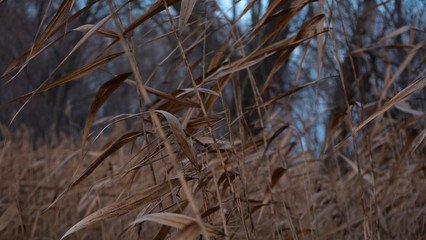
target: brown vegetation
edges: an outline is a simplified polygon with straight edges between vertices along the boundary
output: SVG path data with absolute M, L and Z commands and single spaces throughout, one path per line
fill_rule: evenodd
M 396 0 L 389 11 L 390 2 L 358 1 L 357 19 L 350 17 L 351 6 L 335 1 L 250 1 L 245 5 L 233 0 L 232 13 L 225 13 L 220 1 L 158 0 L 146 5 L 133 1 L 71 1 L 66 0 L 50 5 L 34 5 L 42 12 L 40 29 L 30 47 L 2 70 L 3 94 L 9 86 L 12 92 L 1 97 L 0 154 L 0 239 L 362 239 L 423 239 L 426 235 L 426 210 L 424 92 L 426 83 L 424 58 L 425 44 L 421 10 L 415 17 L 421 19 L 403 24 L 401 1 Z M 20 90 L 17 84 L 28 69 L 56 50 L 63 43 L 66 52 L 53 62 L 35 88 Z M 53 117 L 41 124 L 45 136 L 25 127 L 31 122 L 20 119 L 21 113 L 30 118 L 47 112 L 36 107 L 49 105 L 41 96 L 56 100 L 51 107 Z M 395 29 L 384 27 L 383 22 L 392 12 L 396 14 Z M 89 98 L 90 104 L 76 104 L 66 98 Z M 250 14 L 252 24 L 242 24 L 242 16 Z M 87 85 L 74 88 L 80 79 L 86 79 Z M 11 119 L 18 127 L 7 127 Z M 351 21 L 356 22 L 351 29 L 346 29 Z M 59 89 L 56 95 L 48 96 L 55 89 Z M 6 1 L 5 6 L 12 7 L 13 3 Z M 27 107 L 35 99 L 38 104 Z M 120 114 L 110 114 L 119 108 Z

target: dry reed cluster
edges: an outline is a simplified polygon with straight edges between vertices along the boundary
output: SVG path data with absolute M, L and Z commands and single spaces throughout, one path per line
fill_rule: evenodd
M 241 34 L 229 19 L 222 19 L 224 25 L 215 25 L 214 19 L 200 18 L 191 19 L 196 0 L 157 0 L 139 16 L 132 16 L 129 24 L 123 24 L 121 11 L 132 6 L 132 1 L 117 5 L 110 1 L 92 1 L 80 11 L 72 11 L 74 2 L 64 0 L 28 50 L 7 68 L 2 76 L 10 81 L 34 59 L 73 31 L 84 33 L 65 59 L 61 60 L 45 82 L 36 90 L 2 105 L 1 107 L 32 98 L 55 87 L 90 76 L 95 71 L 103 70 L 112 76 L 97 88 L 79 141 L 53 132 L 50 141 L 31 141 L 30 131 L 24 128 L 16 132 L 9 131 L 7 126 L 1 126 L 0 165 L 0 239 L 162 239 L 421 239 L 426 236 L 425 151 L 424 112 L 410 108 L 409 99 L 423 90 L 426 83 L 424 65 L 419 64 L 409 67 L 414 76 L 402 89 L 393 88 L 396 80 L 419 52 L 424 51 L 424 42 L 411 42 L 404 63 L 395 71 L 388 70 L 384 84 L 369 94 L 374 100 L 367 104 L 342 98 L 347 111 L 333 113 L 328 122 L 322 146 L 314 146 L 308 136 L 319 127 L 314 123 L 319 116 L 310 116 L 301 120 L 290 114 L 292 97 L 331 79 L 344 83 L 343 70 L 312 82 L 304 82 L 297 76 L 292 88 L 272 96 L 267 94 L 276 74 L 298 46 L 314 39 L 323 43 L 317 50 L 319 62 L 325 61 L 322 55 L 328 48 L 339 61 L 338 50 L 332 48 L 336 40 L 329 16 L 319 13 L 302 23 L 294 34 L 284 39 L 277 38 L 289 23 L 304 7 L 314 1 L 293 1 L 284 11 L 281 6 L 287 1 L 271 1 L 258 23 Z M 151 41 L 167 38 L 176 45 L 172 54 L 166 54 L 164 61 L 174 58 L 176 76 L 184 73 L 178 86 L 170 92 L 148 85 L 149 79 L 143 77 L 135 57 L 134 39 L 138 28 L 159 14 L 167 14 L 167 21 L 161 23 L 171 31 Z M 96 118 L 99 110 L 115 91 L 124 85 L 133 87 L 138 97 L 139 111 L 101 119 Z M 64 76 L 56 78 L 56 74 L 72 55 L 96 36 L 109 39 L 108 44 L 91 59 Z M 95 4 L 103 4 L 109 11 L 101 21 L 69 29 L 68 25 Z M 237 77 L 243 71 L 252 92 L 253 105 L 242 107 Z M 381 46 L 385 40 L 406 32 L 421 30 L 407 27 L 395 31 L 372 44 L 356 50 L 356 55 Z M 272 70 L 265 75 L 265 79 L 255 79 L 252 69 L 267 59 L 273 59 Z M 216 31 L 223 35 L 222 44 L 208 54 L 204 52 L 208 36 Z M 107 67 L 119 58 L 129 67 L 130 71 L 113 74 Z M 180 2 L 179 18 L 167 7 Z M 256 41 L 256 47 L 248 53 L 245 47 Z M 245 120 L 249 113 L 256 116 L 252 123 Z M 242 13 L 249 11 L 256 1 L 252 1 Z M 192 54 L 201 49 L 202 53 L 198 59 Z M 394 114 L 395 107 L 406 114 Z M 263 38 L 256 37 L 263 30 Z M 346 87 L 357 89 L 356 84 Z M 303 57 L 298 72 L 302 69 Z

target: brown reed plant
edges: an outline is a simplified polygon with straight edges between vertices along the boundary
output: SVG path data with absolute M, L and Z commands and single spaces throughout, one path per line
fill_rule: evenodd
M 298 46 L 314 39 L 325 39 L 324 45 L 317 48 L 319 64 L 323 61 L 324 50 L 330 50 L 340 63 L 336 39 L 330 16 L 320 13 L 304 21 L 293 35 L 280 40 L 280 34 L 305 6 L 315 1 L 295 0 L 283 10 L 284 1 L 272 1 L 254 26 L 242 33 L 236 24 L 257 2 L 252 0 L 235 20 L 210 18 L 193 12 L 196 0 L 158 0 L 138 16 L 132 16 L 132 0 L 116 6 L 113 1 L 92 1 L 79 11 L 73 11 L 74 1 L 64 0 L 28 50 L 14 61 L 1 76 L 11 82 L 32 61 L 74 31 L 83 32 L 82 36 L 65 58 L 59 61 L 47 79 L 34 91 L 3 104 L 0 109 L 20 101 L 23 107 L 35 96 L 58 86 L 89 77 L 96 71 L 104 71 L 111 76 L 98 89 L 91 103 L 80 141 L 74 141 L 65 134 L 57 138 L 54 132 L 50 141 L 32 142 L 29 130 L 9 131 L 7 126 L 1 126 L 2 141 L 0 155 L 1 176 L 0 233 L 2 239 L 166 239 L 381 239 L 401 238 L 420 239 L 425 237 L 425 183 L 424 112 L 418 111 L 411 115 L 392 114 L 394 108 L 413 112 L 407 100 L 426 86 L 425 70 L 418 65 L 416 77 L 401 89 L 391 91 L 397 78 L 410 64 L 417 53 L 424 50 L 424 42 L 412 43 L 404 61 L 395 72 L 389 69 L 380 92 L 370 93 L 375 100 L 368 104 L 345 100 L 346 112 L 335 112 L 329 121 L 322 148 L 310 146 L 307 136 L 319 126 L 310 122 L 321 116 L 310 115 L 305 119 L 289 116 L 290 98 L 331 79 L 344 82 L 343 69 L 339 67 L 337 73 L 312 82 L 298 83 L 303 59 L 300 63 L 297 77 L 292 89 L 271 96 L 266 94 L 273 83 L 274 77 Z M 171 74 L 185 73 L 178 86 L 170 92 L 148 84 L 152 79 L 143 77 L 135 55 L 137 30 L 160 15 L 166 16 L 161 25 L 170 31 L 154 38 L 154 42 L 166 38 L 173 43 L 172 53 L 167 53 L 161 62 L 172 61 L 176 66 Z M 138 97 L 139 112 L 98 119 L 99 110 L 118 88 L 125 84 L 133 87 Z M 95 35 L 109 39 L 108 44 L 84 64 L 58 79 L 55 75 L 74 54 L 95 39 Z M 71 30 L 66 27 L 96 4 L 109 11 L 100 22 L 82 25 Z M 242 71 L 247 77 L 248 86 L 252 89 L 253 106 L 242 106 L 242 94 L 237 80 Z M 382 42 L 405 32 L 420 30 L 407 27 L 393 32 L 372 44 L 355 50 L 354 54 L 360 54 L 373 48 L 386 48 Z M 271 71 L 262 79 L 255 79 L 253 69 L 261 63 L 273 59 Z M 222 35 L 222 43 L 210 53 L 205 52 L 207 39 L 216 32 Z M 108 68 L 120 58 L 130 70 L 115 74 Z M 254 125 L 246 120 L 247 113 L 257 116 Z M 127 7 L 130 23 L 123 23 L 123 12 Z M 180 3 L 178 18 L 170 9 Z M 206 9 L 220 8 L 214 0 Z M 300 120 L 304 125 L 303 132 L 296 126 Z

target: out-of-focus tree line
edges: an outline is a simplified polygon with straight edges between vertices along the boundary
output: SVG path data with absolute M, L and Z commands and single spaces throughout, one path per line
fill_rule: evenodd
M 348 106 L 367 106 L 384 85 L 388 72 L 395 73 L 411 53 L 416 45 L 424 41 L 425 4 L 417 0 L 401 1 L 354 0 L 346 1 L 320 0 L 307 4 L 279 35 L 275 34 L 268 42 L 272 43 L 293 35 L 304 21 L 322 12 L 327 13 L 323 28 L 329 28 L 327 37 L 314 38 L 301 44 L 274 74 L 270 85 L 262 95 L 267 99 L 293 88 L 297 78 L 300 85 L 328 76 L 343 74 L 345 89 L 338 77 L 322 81 L 316 86 L 302 91 L 285 102 L 279 111 L 289 111 L 289 117 L 303 119 L 315 116 L 313 122 L 300 121 L 300 129 L 305 128 L 304 124 L 315 124 L 319 127 L 310 140 L 319 143 L 324 140 L 325 130 L 332 117 L 344 112 Z M 37 136 L 45 136 L 51 133 L 51 128 L 74 135 L 81 134 L 89 107 L 99 84 L 109 79 L 114 75 L 130 69 L 124 57 L 119 57 L 124 64 L 119 64 L 120 60 L 106 65 L 89 76 L 42 93 L 31 98 L 12 123 L 12 127 L 25 125 L 34 130 Z M 206 58 L 212 58 L 217 48 L 228 52 L 228 56 L 236 58 L 255 49 L 268 33 L 268 28 L 262 28 L 248 44 L 239 47 L 223 33 L 232 30 L 238 39 L 259 21 L 267 6 L 276 4 L 277 0 L 239 1 L 200 1 L 196 4 L 188 25 L 188 31 L 199 27 L 199 21 L 209 21 L 209 31 L 205 43 L 196 45 L 190 52 L 187 59 L 196 67 L 192 70 L 199 75 L 202 71 L 202 64 L 193 64 Z M 133 33 L 133 49 L 142 74 L 148 85 L 166 92 L 172 92 L 183 78 L 188 78 L 172 35 L 168 15 L 164 11 L 147 21 Z M 44 1 L 4 0 L 0 5 L 0 73 L 4 72 L 7 67 L 30 47 L 61 4 L 60 0 Z M 23 70 L 14 72 L 1 80 L 0 104 L 4 104 L 38 88 L 55 68 L 69 53 L 82 36 L 81 32 L 73 31 L 33 60 Z M 250 79 L 254 79 L 260 90 L 280 57 L 275 55 L 252 67 L 252 77 L 245 70 L 234 74 L 232 83 L 238 88 L 224 88 L 224 98 L 229 100 L 230 113 L 243 111 L 250 130 L 256 132 L 257 111 L 245 111 L 256 103 Z M 108 100 L 98 114 L 99 118 L 119 113 L 134 113 L 139 111 L 138 97 L 134 88 L 123 85 Z M 99 37 L 83 47 L 66 62 L 52 78 L 57 79 L 85 64 L 112 40 Z M 396 79 L 390 91 L 398 92 L 419 74 L 425 67 L 425 49 L 423 45 L 412 53 L 410 64 Z M 65 32 L 85 24 L 95 24 L 110 12 L 108 6 L 100 1 L 68 25 Z M 124 8 L 120 19 L 125 26 L 130 24 L 129 10 L 135 19 L 156 1 L 133 1 L 130 8 Z M 7 126 L 15 114 L 26 101 L 21 101 L 0 110 L 0 123 Z M 421 91 L 408 103 L 411 109 L 424 109 L 424 96 Z M 189 34 L 184 46 L 189 49 L 199 36 Z M 279 1 L 283 13 L 289 10 L 293 1 Z M 236 22 L 239 15 L 248 4 L 254 4 L 244 18 Z M 76 1 L 74 13 L 92 1 Z M 270 28 L 275 28 L 276 21 L 283 21 L 282 15 L 278 15 L 268 23 Z M 181 5 L 175 4 L 169 10 L 177 17 Z M 386 36 L 399 29 L 400 33 L 381 41 Z M 379 41 L 387 47 L 374 48 L 374 43 Z M 109 21 L 104 27 L 115 30 L 113 23 Z M 114 1 L 118 6 L 124 1 Z

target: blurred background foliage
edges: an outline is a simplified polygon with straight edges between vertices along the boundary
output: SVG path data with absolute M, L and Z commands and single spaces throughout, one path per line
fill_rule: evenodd
M 342 69 L 346 90 L 342 88 L 339 78 L 320 82 L 317 86 L 300 92 L 280 106 L 280 111 L 288 112 L 290 118 L 299 119 L 297 127 L 303 130 L 304 118 L 316 119 L 311 124 L 318 125 L 309 137 L 318 146 L 324 141 L 327 125 L 333 114 L 345 112 L 345 95 L 349 103 L 361 102 L 368 104 L 383 85 L 387 67 L 394 73 L 404 61 L 413 44 L 424 41 L 424 3 L 420 1 L 401 1 L 352 0 L 338 2 L 326 1 L 325 10 L 331 19 L 333 35 L 337 46 L 333 46 L 329 38 L 319 46 L 316 38 L 306 42 L 297 47 L 288 60 L 277 71 L 270 86 L 263 94 L 264 100 L 294 87 L 296 79 L 302 84 L 327 76 L 338 75 L 338 65 Z M 100 83 L 109 79 L 109 75 L 131 70 L 128 65 L 119 63 L 125 59 L 121 58 L 79 81 L 74 81 L 33 97 L 13 122 L 12 128 L 25 125 L 34 131 L 36 137 L 48 137 L 53 126 L 57 132 L 62 131 L 75 137 L 81 134 L 91 101 Z M 169 92 L 175 89 L 182 78 L 186 76 L 184 65 L 179 60 L 179 51 L 174 51 L 171 57 L 162 62 L 174 48 L 175 44 L 171 36 L 155 39 L 171 31 L 166 13 L 162 12 L 149 19 L 134 32 L 134 53 L 144 79 L 149 79 L 148 85 Z M 0 13 L 0 52 L 0 72 L 4 72 L 8 65 L 25 51 L 30 48 L 37 36 L 53 16 L 61 1 L 41 1 L 8 0 L 1 2 Z M 209 21 L 209 34 L 204 45 L 199 43 L 188 56 L 191 63 L 201 60 L 205 51 L 205 58 L 211 58 L 227 38 L 229 29 L 235 27 L 235 34 L 242 34 L 255 25 L 273 0 L 258 0 L 240 22 L 233 24 L 250 1 L 198 1 L 189 22 L 194 22 L 188 29 L 197 28 L 199 21 Z M 65 58 L 69 52 L 82 36 L 81 31 L 71 33 L 37 57 L 12 81 L 6 83 L 7 77 L 2 80 L 0 100 L 2 104 L 36 89 L 47 78 L 59 61 Z M 99 117 L 111 116 L 118 113 L 138 113 L 137 94 L 135 89 L 127 85 L 122 85 L 98 113 Z M 96 36 L 68 60 L 55 75 L 56 79 L 87 63 L 113 40 Z M 233 76 L 240 92 L 235 92 L 229 86 L 222 94 L 232 102 L 237 93 L 242 110 L 254 104 L 253 93 L 246 71 L 241 71 Z M 391 90 L 397 93 L 424 68 L 425 46 L 414 54 L 413 59 L 396 80 Z M 280 33 L 273 36 L 268 42 L 278 41 L 294 34 L 305 20 L 315 15 L 316 1 L 303 8 Z M 109 13 L 109 9 L 101 4 L 95 4 L 62 30 L 67 31 L 79 26 L 97 22 Z M 252 67 L 252 73 L 257 85 L 261 87 L 271 71 L 278 56 L 273 56 Z M 244 46 L 245 52 L 252 52 L 278 20 L 274 19 L 258 32 L 253 40 Z M 398 29 L 408 26 L 412 28 L 385 40 L 386 48 L 373 48 L 357 53 L 352 51 L 369 46 Z M 0 123 L 7 126 L 23 102 L 8 106 L 1 110 Z M 138 16 L 152 5 L 155 1 L 133 1 L 131 15 Z M 410 98 L 409 106 L 414 109 L 424 108 L 424 96 L 419 92 L 417 97 Z M 245 114 L 246 121 L 255 125 L 258 115 L 254 111 Z M 123 25 L 129 25 L 129 8 L 121 10 Z M 92 1 L 76 1 L 73 13 Z M 288 8 L 293 1 L 283 1 L 282 9 Z M 202 72 L 199 63 L 194 70 L 195 76 Z M 180 8 L 179 2 L 172 9 L 176 15 Z M 197 34 L 186 37 L 191 38 L 188 42 L 195 42 Z M 230 104 L 231 113 L 235 113 L 236 104 Z M 318 51 L 320 47 L 323 53 L 318 63 Z M 104 27 L 114 29 L 108 22 Z M 230 55 L 238 58 L 239 52 Z M 340 61 L 336 60 L 336 50 Z M 122 0 L 115 3 L 120 6 Z M 354 84 L 359 83 L 359 90 Z

